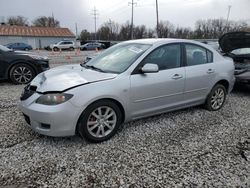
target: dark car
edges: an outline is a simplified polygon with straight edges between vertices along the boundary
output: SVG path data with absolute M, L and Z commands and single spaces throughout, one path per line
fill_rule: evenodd
M 26 50 L 24 51 L 32 50 L 32 46 L 24 43 L 11 43 L 4 46 L 8 47 L 9 49 L 18 50 Z
M 105 45 L 101 43 L 95 42 L 89 42 L 91 43 L 87 43 L 85 44 L 80 46 L 80 50 L 93 50 L 98 49 L 98 50 L 106 48 L 105 47 Z
M 28 83 L 39 73 L 49 69 L 49 59 L 46 57 L 41 56 L 27 52 L 16 52 L 4 46 L 0 45 L 0 80 L 10 79 L 13 83 L 18 84 L 26 84 Z
M 227 56 L 233 59 L 235 64 L 235 72 L 236 82 L 241 83 L 245 83 L 250 84 L 250 32 L 231 32 L 223 35 L 219 40 L 220 47 L 225 56 Z

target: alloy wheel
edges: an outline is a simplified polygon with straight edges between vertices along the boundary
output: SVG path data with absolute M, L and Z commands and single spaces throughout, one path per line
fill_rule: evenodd
M 215 110 L 219 109 L 223 104 L 225 99 L 225 94 L 223 89 L 221 88 L 217 88 L 214 92 L 211 98 L 211 107 Z
M 21 84 L 25 84 L 29 82 L 32 78 L 33 77 L 32 73 L 30 69 L 24 66 L 18 66 L 15 70 L 14 68 L 13 76 L 16 81 Z
M 108 135 L 112 132 L 116 125 L 117 121 L 117 116 L 115 111 L 111 108 L 107 106 L 100 106 L 91 112 L 88 118 L 87 123 L 87 129 L 89 133 L 93 136 L 98 138 L 102 138 Z

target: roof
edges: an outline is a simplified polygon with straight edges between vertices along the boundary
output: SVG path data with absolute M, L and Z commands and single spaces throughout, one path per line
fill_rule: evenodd
M 147 44 L 156 45 L 166 43 L 184 42 L 185 42 L 189 43 L 188 42 L 196 43 L 198 42 L 193 40 L 188 39 L 184 39 L 172 38 L 148 38 L 144 39 L 137 39 L 133 40 L 125 41 L 125 43 L 138 43 Z M 199 44 L 201 43 L 199 42 L 197 43 Z
M 122 42 L 125 43 L 134 43 L 147 44 L 155 46 L 159 46 L 164 44 L 175 43 L 189 43 L 198 45 L 208 49 L 211 51 L 215 51 L 212 47 L 208 45 L 194 40 L 186 39 L 170 38 L 150 38 L 148 39 L 138 39 L 126 41 Z
M 0 36 L 30 36 L 49 37 L 75 37 L 75 35 L 67 28 L 61 28 L 43 27 L 25 26 L 17 26 L 1 25 L 0 28 Z

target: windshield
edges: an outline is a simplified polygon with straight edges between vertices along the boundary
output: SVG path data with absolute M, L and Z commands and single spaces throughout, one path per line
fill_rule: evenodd
M 242 49 L 237 49 L 232 51 L 231 53 L 235 54 L 236 55 L 250 54 L 250 48 L 240 48 Z
M 12 50 L 2 45 L 0 45 L 0 51 L 9 52 L 7 51 L 12 51 Z
M 104 71 L 102 72 L 117 73 L 121 73 L 125 71 L 134 61 L 148 49 L 151 45 L 147 44 L 129 43 L 122 43 L 117 45 L 116 45 L 106 50 L 98 56 L 97 57 L 92 59 L 86 63 L 85 64 L 84 66 L 89 67 L 95 68 Z

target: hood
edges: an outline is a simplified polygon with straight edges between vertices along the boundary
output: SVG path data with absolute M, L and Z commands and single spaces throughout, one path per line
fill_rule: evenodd
M 222 50 L 222 52 L 227 53 L 232 51 L 233 50 L 243 48 L 250 48 L 250 32 L 229 32 L 231 33 L 227 33 L 221 36 L 219 40 L 219 43 Z
M 28 56 L 33 59 L 40 60 L 46 60 L 46 61 L 50 59 L 46 56 L 40 55 L 35 53 L 24 51 L 12 51 L 8 53 L 15 53 L 13 54 L 17 55 L 21 56 L 19 55 L 24 56 L 22 55 L 27 56 Z
M 114 78 L 118 75 L 117 74 L 109 73 L 104 73 L 82 67 L 78 64 L 76 65 L 72 65 L 60 66 L 41 73 L 34 78 L 30 85 L 35 86 L 37 87 L 36 91 L 44 93 L 45 92 L 61 92 L 67 89 L 81 85 L 89 83 L 101 81 L 110 79 Z

